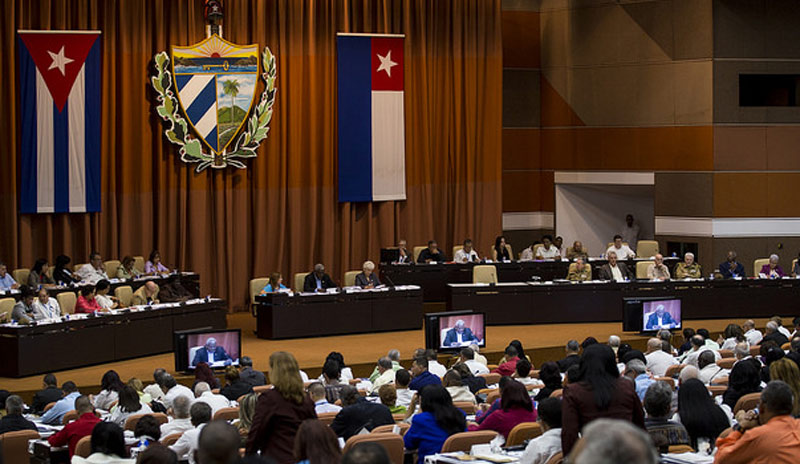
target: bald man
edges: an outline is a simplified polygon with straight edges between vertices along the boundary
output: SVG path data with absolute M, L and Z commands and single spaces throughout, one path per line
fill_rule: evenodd
M 654 262 L 648 266 L 647 272 L 647 276 L 649 280 L 654 281 L 665 281 L 670 279 L 670 273 L 668 268 L 663 263 L 663 256 L 659 253 L 654 256 Z
M 159 288 L 156 282 L 148 281 L 133 294 L 131 300 L 131 306 L 145 306 L 159 303 L 158 296 Z
M 645 355 L 647 362 L 646 367 L 657 377 L 663 377 L 670 366 L 678 364 L 678 361 L 670 354 L 664 351 L 663 350 L 663 344 L 661 338 L 649 338 L 647 345 L 647 351 Z

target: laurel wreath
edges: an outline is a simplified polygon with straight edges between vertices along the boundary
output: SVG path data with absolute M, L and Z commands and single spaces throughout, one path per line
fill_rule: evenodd
M 226 150 L 215 155 L 206 153 L 200 140 L 190 134 L 189 125 L 180 112 L 180 106 L 172 88 L 173 82 L 170 70 L 170 58 L 166 51 L 158 53 L 154 59 L 157 74 L 151 78 L 152 85 L 158 95 L 159 105 L 156 109 L 158 114 L 168 125 L 165 134 L 169 141 L 180 147 L 181 160 L 188 163 L 199 163 L 195 169 L 198 173 L 209 167 L 216 168 L 224 168 L 229 165 L 241 169 L 247 168 L 241 159 L 257 157 L 256 151 L 269 132 L 269 124 L 271 120 L 276 92 L 275 86 L 276 74 L 276 59 L 267 46 L 262 53 L 262 66 L 264 71 L 261 75 L 267 85 L 261 95 L 261 98 L 247 124 L 247 130 L 240 134 L 230 151 Z

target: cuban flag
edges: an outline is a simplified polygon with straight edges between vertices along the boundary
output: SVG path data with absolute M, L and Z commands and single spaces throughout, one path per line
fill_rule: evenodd
M 406 200 L 405 161 L 403 36 L 390 35 L 339 34 L 337 38 L 338 98 L 338 194 L 340 202 L 359 202 L 401 200 Z
M 101 87 L 100 48 L 99 31 L 18 31 L 18 68 L 20 85 L 21 141 L 20 212 L 27 213 L 98 212 L 101 208 L 100 145 L 101 141 L 100 104 Z

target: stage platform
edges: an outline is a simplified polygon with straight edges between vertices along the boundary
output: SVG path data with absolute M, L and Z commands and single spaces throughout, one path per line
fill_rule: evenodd
M 268 370 L 268 357 L 274 351 L 287 351 L 294 354 L 302 368 L 312 377 L 318 376 L 326 356 L 330 351 L 340 351 L 356 376 L 367 376 L 372 371 L 378 358 L 392 349 L 400 350 L 404 366 L 410 367 L 410 359 L 415 348 L 424 347 L 424 330 L 403 331 L 341 336 L 319 337 L 290 340 L 270 340 L 258 339 L 255 334 L 256 320 L 248 313 L 228 314 L 228 328 L 242 328 L 242 353 L 253 357 L 255 368 L 264 371 Z M 545 361 L 563 358 L 565 342 L 572 337 L 580 341 L 591 335 L 603 343 L 613 334 L 619 335 L 624 341 L 639 349 L 644 349 L 647 338 L 633 333 L 622 333 L 621 322 L 609 323 L 590 323 L 505 326 L 490 326 L 486 328 L 487 347 L 481 352 L 492 362 L 499 360 L 508 342 L 519 338 L 537 369 Z M 138 377 L 147 384 L 152 382 L 153 368 L 163 367 L 172 372 L 174 368 L 173 354 L 169 353 L 137 359 L 70 370 L 55 373 L 60 384 L 68 379 L 74 381 L 84 393 L 98 393 L 101 376 L 106 370 L 114 368 L 126 382 L 130 377 Z M 0 388 L 19 394 L 28 402 L 34 392 L 41 388 L 42 375 L 14 379 L 0 377 Z M 725 320 L 686 320 L 683 325 L 694 328 L 706 327 L 714 337 L 731 321 Z M 177 375 L 178 380 L 191 385 L 191 377 Z M 762 331 L 768 319 L 754 319 Z M 145 336 L 141 343 L 148 343 Z M 441 356 L 442 363 L 447 357 Z M 791 320 L 787 315 L 784 320 Z

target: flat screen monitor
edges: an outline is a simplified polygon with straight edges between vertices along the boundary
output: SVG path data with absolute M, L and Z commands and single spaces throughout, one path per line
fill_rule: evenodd
M 485 347 L 485 313 L 468 311 L 453 312 L 429 313 L 425 316 L 426 349 L 433 349 L 440 352 L 455 352 L 474 343 L 480 347 Z
M 659 297 L 655 298 L 632 298 L 624 300 L 623 330 L 630 331 L 648 332 L 652 333 L 662 329 L 679 329 L 682 327 L 681 312 L 681 302 L 680 298 L 670 297 Z
M 176 371 L 184 372 L 194 370 L 198 363 L 205 362 L 212 368 L 219 369 L 231 365 L 238 366 L 241 353 L 241 329 L 229 329 L 227 330 L 206 330 L 184 331 L 174 333 L 174 354 Z
M 397 248 L 382 248 L 380 251 L 380 264 L 386 264 L 393 263 L 399 261 L 400 255 L 400 250 Z

